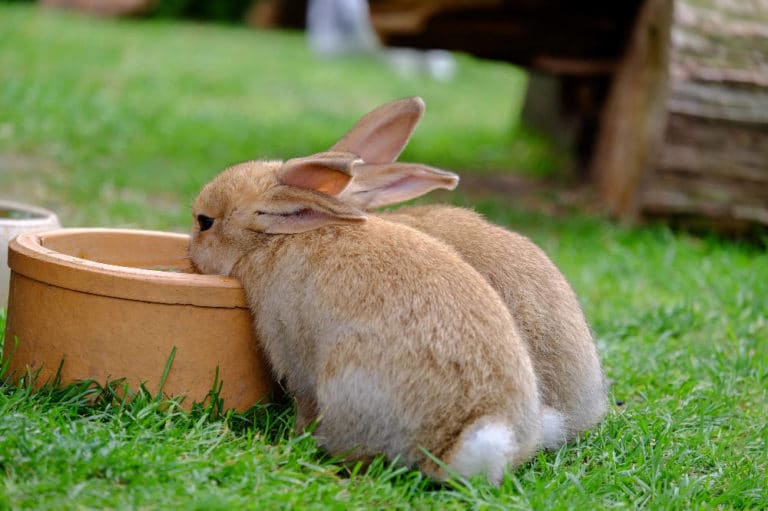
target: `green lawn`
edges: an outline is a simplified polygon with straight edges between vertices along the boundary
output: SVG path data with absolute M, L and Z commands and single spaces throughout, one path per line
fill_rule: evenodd
M 459 191 L 450 200 L 477 208 L 496 221 L 527 234 L 547 250 L 573 284 L 596 334 L 616 405 L 602 425 L 557 452 L 547 452 L 509 474 L 499 490 L 478 481 L 438 487 L 414 473 L 379 462 L 366 473 L 342 466 L 319 453 L 310 437 L 290 434 L 293 413 L 286 402 L 236 415 L 198 408 L 185 414 L 176 404 L 142 395 L 120 407 L 106 390 L 95 405 L 89 404 L 93 391 L 81 386 L 36 392 L 0 383 L 0 509 L 469 509 L 765 509 L 768 501 L 768 397 L 768 256 L 763 248 L 673 232 L 661 226 L 627 228 L 577 210 L 556 216 L 523 210 L 499 196 L 471 200 Z M 525 77 L 513 68 L 461 58 L 461 78 L 450 84 L 398 78 L 371 61 L 314 62 L 297 34 L 261 33 L 238 28 L 155 22 L 94 22 L 0 3 L 0 195 L 41 202 L 60 211 L 67 225 L 122 225 L 186 230 L 190 201 L 201 185 L 227 163 L 262 156 L 292 157 L 325 148 L 365 111 L 384 101 L 416 93 L 427 98 L 428 113 L 405 157 L 464 172 L 512 168 L 534 173 L 551 172 L 557 161 L 542 142 L 514 129 Z
M 517 120 L 524 92 L 525 74 L 514 68 L 459 57 L 459 79 L 446 84 L 426 78 L 402 78 L 375 59 L 318 61 L 307 49 L 301 34 L 260 32 L 241 28 L 167 22 L 96 22 L 6 5 L 0 6 L 0 150 L 3 154 L 0 164 L 12 171 L 0 178 L 0 187 L 21 175 L 31 181 L 43 179 L 56 194 L 41 197 L 44 202 L 62 206 L 65 223 L 103 225 L 137 225 L 187 229 L 187 207 L 201 186 L 225 165 L 254 158 L 300 156 L 328 148 L 362 115 L 379 104 L 405 96 L 420 95 L 427 101 L 428 113 L 403 158 L 451 168 L 484 171 L 513 167 L 535 173 L 552 172 L 555 161 L 543 142 L 517 129 Z M 93 202 L 98 195 L 108 200 Z

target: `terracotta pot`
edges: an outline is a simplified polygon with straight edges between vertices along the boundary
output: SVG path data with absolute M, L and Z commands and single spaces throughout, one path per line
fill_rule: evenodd
M 0 200 L 0 308 L 6 308 L 7 304 L 9 280 L 10 271 L 7 264 L 7 257 L 8 245 L 11 239 L 24 232 L 36 232 L 53 229 L 60 227 L 58 217 L 50 211 L 32 206 L 8 201 Z
M 166 395 L 185 395 L 185 406 L 204 401 L 215 380 L 217 369 L 225 408 L 246 409 L 274 389 L 270 372 L 258 348 L 242 288 L 237 280 L 225 277 L 193 274 L 186 256 L 188 237 L 184 235 L 149 231 L 93 229 L 61 229 L 37 234 L 23 234 L 11 242 L 9 252 L 11 278 L 4 358 L 10 359 L 11 378 L 24 375 L 27 370 L 39 370 L 38 386 L 54 376 L 61 362 L 62 383 L 83 379 L 93 379 L 100 383 L 124 377 L 134 390 L 143 382 L 152 393 L 158 392 L 165 366 L 175 347 L 175 354 L 162 391 Z

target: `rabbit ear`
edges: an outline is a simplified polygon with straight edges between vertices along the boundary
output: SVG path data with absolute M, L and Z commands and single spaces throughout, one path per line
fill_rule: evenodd
M 453 173 L 420 164 L 406 163 L 377 164 L 359 164 L 354 166 L 354 177 L 351 184 L 338 195 L 340 199 L 364 209 L 371 209 L 401 202 L 418 197 L 438 188 L 453 190 L 459 182 L 459 176 Z
M 255 231 L 273 234 L 294 234 L 313 230 L 328 225 L 346 224 L 364 222 L 367 217 L 364 212 L 331 196 L 304 189 L 285 186 L 279 186 L 274 188 L 267 201 L 256 206 L 256 210 L 249 211 L 248 228 Z
M 388 103 L 379 107 L 367 114 L 358 121 L 345 136 L 334 145 L 330 150 L 346 151 L 359 155 L 365 162 L 381 164 L 394 162 L 407 144 L 413 131 L 424 113 L 425 105 L 422 99 L 418 97 L 412 97 Z
M 326 152 L 307 157 L 291 159 L 283 163 L 276 173 L 279 183 L 284 186 L 276 186 L 266 199 L 250 208 L 244 208 L 244 214 L 248 214 L 246 221 L 248 228 L 258 232 L 292 234 L 313 230 L 326 225 L 358 222 L 366 220 L 365 213 L 351 205 L 344 203 L 332 196 L 342 192 L 350 182 L 353 164 L 362 162 L 356 155 L 342 152 Z
M 352 178 L 352 166 L 363 161 L 355 154 L 339 151 L 329 151 L 311 156 L 291 159 L 284 162 L 277 172 L 278 181 L 282 184 L 289 186 L 311 190 L 332 195 L 340 193 L 349 183 Z

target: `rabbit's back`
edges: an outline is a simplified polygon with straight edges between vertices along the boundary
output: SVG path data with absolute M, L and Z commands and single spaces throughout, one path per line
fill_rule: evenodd
M 413 463 L 430 465 L 421 450 L 421 446 L 442 459 L 449 459 L 457 448 L 457 438 L 478 420 L 496 417 L 514 431 L 516 453 L 510 461 L 519 462 L 529 455 L 537 444 L 540 425 L 537 385 L 530 359 L 507 308 L 486 281 L 448 246 L 411 228 L 373 218 L 359 226 L 331 226 L 308 233 L 284 237 L 265 238 L 265 249 L 255 252 L 237 268 L 237 276 L 243 281 L 255 314 L 255 324 L 278 374 L 289 378 L 289 387 L 315 390 L 317 412 L 322 419 L 316 433 L 331 452 L 339 453 L 358 445 L 357 455 L 365 456 L 379 452 Z
M 565 437 L 570 438 L 599 421 L 605 413 L 607 402 L 604 378 L 592 336 L 577 298 L 567 280 L 544 252 L 526 237 L 490 223 L 474 211 L 458 207 L 425 205 L 404 207 L 394 211 L 379 213 L 382 218 L 410 226 L 437 238 L 457 250 L 461 257 L 480 273 L 499 294 L 510 310 L 526 342 L 538 377 L 543 401 L 546 406 L 564 412 Z

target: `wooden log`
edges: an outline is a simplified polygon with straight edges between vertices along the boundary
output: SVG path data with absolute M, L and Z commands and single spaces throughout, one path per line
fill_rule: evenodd
M 768 173 L 765 169 L 768 165 L 768 125 L 761 126 L 738 122 L 713 119 L 704 119 L 682 114 L 671 114 L 668 119 L 664 143 L 655 159 L 654 172 L 669 169 L 677 171 L 686 171 L 693 176 L 713 176 L 751 182 L 755 185 L 762 184 L 768 186 Z
M 667 102 L 668 120 L 664 138 L 655 150 L 653 164 L 640 184 L 638 195 L 639 208 L 645 216 L 696 217 L 707 220 L 714 227 L 731 231 L 746 229 L 751 224 L 768 225 L 768 1 L 735 2 L 728 0 L 677 0 L 670 52 L 670 84 Z
M 420 0 L 374 0 L 370 3 L 372 23 L 385 45 L 421 48 L 439 48 L 466 52 L 479 57 L 506 61 L 546 72 L 555 72 L 568 75 L 590 72 L 603 75 L 612 71 L 615 62 L 626 42 L 628 30 L 637 13 L 641 0 L 625 0 L 621 2 L 586 1 L 577 3 L 560 0 L 438 0 L 431 2 Z
M 676 0 L 670 25 L 665 22 L 670 11 L 652 11 L 663 1 L 649 0 L 644 7 L 628 52 L 620 67 L 604 115 L 593 170 L 601 196 L 609 211 L 624 219 L 636 219 L 642 216 L 697 217 L 717 227 L 733 230 L 752 223 L 768 225 L 768 1 L 737 2 L 730 0 Z M 652 44 L 653 37 L 659 38 L 665 33 L 670 34 L 665 44 Z
M 674 114 L 669 117 L 665 142 L 652 170 L 646 177 L 641 188 L 639 200 L 644 214 L 653 216 L 664 215 L 693 215 L 729 221 L 729 226 L 739 222 L 758 223 L 768 225 L 768 173 L 765 166 L 768 161 L 768 146 L 764 143 L 768 136 L 768 127 L 757 127 L 742 123 L 727 122 L 719 120 L 704 120 L 686 115 Z M 731 136 L 723 136 L 725 131 Z
M 304 29 L 306 25 L 307 0 L 254 0 L 250 8 L 246 11 L 245 18 L 246 24 L 250 26 L 265 29 L 283 28 Z
M 137 16 L 147 14 L 151 10 L 154 5 L 156 0 L 40 0 L 40 4 L 45 7 L 59 8 L 76 10 L 98 16 Z
M 768 122 L 768 2 L 761 0 L 735 2 L 731 0 L 677 0 L 674 21 L 670 64 L 672 80 L 668 109 L 672 112 L 707 118 L 762 124 Z
M 666 120 L 666 102 L 668 90 L 668 57 L 669 37 L 672 20 L 672 0 L 647 0 L 642 7 L 624 56 L 615 77 L 602 115 L 598 139 L 592 162 L 591 171 L 600 197 L 609 211 L 625 219 L 636 219 L 639 213 L 637 194 L 639 184 L 651 165 L 651 150 L 660 143 Z

